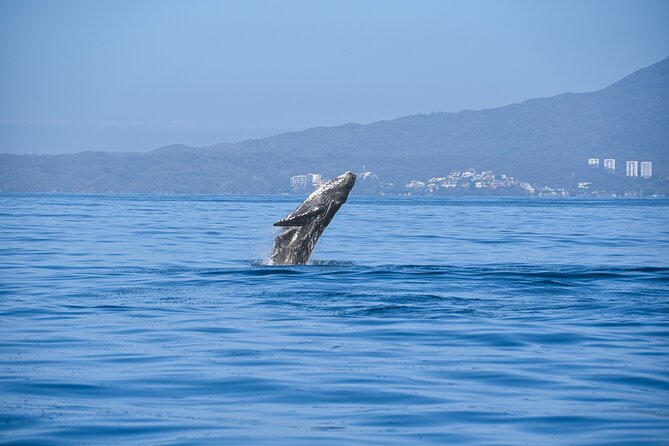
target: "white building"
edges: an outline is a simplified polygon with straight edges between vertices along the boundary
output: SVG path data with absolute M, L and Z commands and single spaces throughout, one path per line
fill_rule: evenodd
M 412 189 L 419 189 L 424 188 L 426 187 L 426 183 L 422 181 L 416 180 L 412 180 L 404 187 Z
M 646 161 L 640 163 L 640 176 L 644 178 L 648 178 L 652 177 L 652 162 L 648 161 Z
M 591 158 L 589 159 L 588 160 L 588 166 L 594 168 L 599 168 L 600 162 L 599 158 Z
M 639 176 L 638 169 L 638 161 L 627 161 L 626 164 L 626 176 L 631 177 L 637 177 Z
M 615 171 L 616 165 L 616 160 L 614 159 L 604 159 L 604 168 L 610 171 Z
M 321 174 L 310 173 L 306 175 L 295 175 L 290 177 L 290 187 L 295 190 L 304 190 L 308 189 L 308 186 L 312 186 L 314 189 L 319 187 L 325 182 L 322 178 Z
M 310 180 L 313 187 L 316 188 L 322 185 L 324 182 L 322 179 L 322 175 L 320 174 L 316 174 L 310 173 L 308 176 Z
M 297 189 L 298 188 L 302 188 L 306 187 L 307 181 L 307 175 L 296 175 L 290 177 L 290 187 L 293 188 Z

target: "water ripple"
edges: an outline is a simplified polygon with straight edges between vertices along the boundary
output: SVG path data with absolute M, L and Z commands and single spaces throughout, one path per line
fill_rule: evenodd
M 273 236 L 265 223 L 295 204 L 295 198 L 23 195 L 0 195 L 3 218 L 0 227 L 0 444 L 288 444 L 292 445 L 331 444 L 665 444 L 669 434 L 669 315 L 666 217 L 669 201 L 625 201 L 423 200 L 352 198 L 339 214 L 318 246 L 313 263 L 302 266 L 268 266 L 262 262 Z

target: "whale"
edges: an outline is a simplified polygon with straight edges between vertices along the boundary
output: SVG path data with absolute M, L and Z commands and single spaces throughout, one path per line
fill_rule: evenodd
M 291 213 L 282 220 L 276 221 L 273 225 L 281 228 L 281 232 L 275 237 L 272 248 L 269 263 L 273 265 L 303 265 L 307 263 L 316 244 L 323 232 L 330 223 L 337 212 L 346 201 L 355 183 L 356 175 L 351 172 L 346 172 L 320 186 L 301 204 Z

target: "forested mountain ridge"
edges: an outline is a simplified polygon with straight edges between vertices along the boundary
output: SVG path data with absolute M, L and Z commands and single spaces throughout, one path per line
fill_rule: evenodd
M 312 172 L 332 176 L 347 170 L 360 171 L 364 165 L 387 181 L 400 184 L 410 179 L 444 175 L 455 169 L 492 169 L 534 183 L 564 187 L 585 169 L 587 158 L 615 158 L 620 172 L 626 160 L 653 161 L 654 175 L 662 178 L 669 174 L 669 58 L 640 70 L 601 90 L 588 93 L 568 93 L 487 110 L 415 115 L 365 125 L 353 124 L 314 128 L 265 138 L 199 148 L 178 145 L 163 147 L 147 153 L 121 153 L 87 152 L 63 155 L 0 155 L 0 190 L 11 191 L 215 193 L 279 193 L 287 190 L 290 175 Z

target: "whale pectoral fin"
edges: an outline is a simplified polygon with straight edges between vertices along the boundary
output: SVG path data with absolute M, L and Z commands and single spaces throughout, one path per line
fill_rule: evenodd
M 314 209 L 304 213 L 293 216 L 290 216 L 285 219 L 275 222 L 272 226 L 302 226 L 308 223 L 326 211 L 327 210 L 321 207 L 316 207 Z

